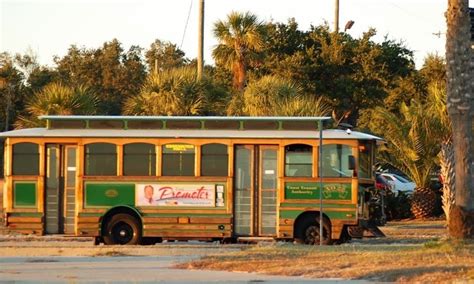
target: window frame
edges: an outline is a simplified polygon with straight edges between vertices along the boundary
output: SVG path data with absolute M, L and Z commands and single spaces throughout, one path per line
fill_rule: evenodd
M 161 159 L 160 163 L 161 167 L 161 176 L 168 177 L 196 177 L 196 159 L 198 150 L 196 149 L 198 148 L 195 144 L 183 142 L 171 142 L 160 145 L 161 149 Z M 166 168 L 165 162 L 168 162 L 167 158 L 164 158 L 169 155 L 179 155 L 181 161 L 179 165 L 183 165 L 181 162 L 183 161 L 182 158 L 186 156 L 183 155 L 192 155 L 193 157 L 192 168 L 192 172 L 189 173 L 191 174 L 181 174 L 179 175 L 166 173 Z M 177 153 L 167 153 L 166 149 L 167 145 L 189 145 L 193 147 L 192 149 L 192 153 L 186 154 L 187 150 L 183 151 L 177 151 Z
M 156 176 L 157 164 L 157 156 L 156 145 L 151 143 L 141 142 L 129 142 L 131 143 L 123 144 L 122 147 L 122 175 L 127 177 L 134 176 L 147 177 L 152 176 Z M 149 149 L 153 150 L 153 152 L 151 153 L 138 153 L 128 154 L 128 156 L 148 156 L 148 160 L 146 162 L 151 163 L 149 162 L 153 163 L 149 166 L 148 172 L 149 170 L 149 174 L 146 175 L 142 174 L 127 174 L 126 171 L 126 156 L 127 158 L 126 150 L 127 146 L 137 146 L 139 145 L 143 146 L 145 145 L 149 147 L 148 151 Z
M 324 159 L 325 158 L 325 154 L 329 151 L 326 150 L 325 152 L 324 147 L 331 146 L 335 146 L 338 154 L 340 150 L 341 151 L 341 155 L 339 156 L 339 160 L 338 160 L 340 165 L 338 169 L 333 169 L 338 172 L 338 175 L 327 175 L 322 171 L 326 168 L 324 164 L 324 160 L 322 162 L 323 166 L 323 169 L 322 169 L 317 172 L 321 172 L 321 176 L 324 178 L 352 178 L 354 175 L 354 170 L 350 170 L 353 172 L 349 175 L 343 174 L 343 171 L 342 166 L 343 160 L 342 155 L 343 147 L 347 147 L 350 151 L 350 153 L 348 156 L 352 155 L 353 157 L 354 146 L 352 145 L 347 144 L 343 143 L 328 143 L 322 145 L 323 149 L 323 157 L 318 157 L 318 159 L 322 158 Z M 341 147 L 339 151 L 339 149 L 338 145 L 339 146 Z M 318 164 L 319 166 L 319 162 L 318 160 Z M 319 148 L 318 151 L 319 153 Z
M 32 142 L 21 142 L 13 144 L 12 143 L 11 154 L 11 174 L 14 176 L 39 176 L 41 171 L 40 170 L 40 144 Z M 22 159 L 27 156 L 27 157 L 34 158 L 36 161 L 36 167 L 35 171 L 27 172 L 28 173 L 22 172 L 19 173 L 15 172 L 15 156 L 18 155 L 23 158 Z M 35 145 L 36 147 L 36 153 L 15 153 L 15 147 L 18 146 L 23 146 L 30 145 Z M 33 172 L 35 173 L 30 173 Z
M 84 168 L 83 172 L 84 176 L 88 177 L 93 176 L 101 176 L 105 177 L 114 176 L 118 176 L 119 172 L 118 167 L 119 159 L 118 154 L 119 156 L 119 145 L 115 144 L 116 143 L 104 142 L 94 142 L 90 143 L 84 144 L 84 151 L 83 155 L 84 163 Z M 88 173 L 88 168 L 89 170 L 88 163 L 88 155 L 90 155 L 87 151 L 87 147 L 93 145 L 99 145 L 97 144 L 108 145 L 113 145 L 115 150 L 114 156 L 112 156 L 112 153 L 100 153 L 105 156 L 107 154 L 111 156 L 109 157 L 114 157 L 115 161 L 115 165 L 114 170 L 115 174 L 109 175 L 111 174 L 95 174 L 97 173 L 92 174 Z
M 210 143 L 208 143 L 200 145 L 200 158 L 199 156 L 200 162 L 200 176 L 207 177 L 228 177 L 229 173 L 229 146 L 226 144 L 214 142 Z M 214 157 L 219 156 L 225 156 L 226 166 L 225 171 L 226 172 L 218 175 L 215 175 L 203 174 L 204 171 L 203 171 L 205 163 L 203 163 L 204 159 L 202 158 L 205 156 L 210 156 Z M 205 147 L 216 146 L 224 146 L 225 148 L 225 154 L 221 153 L 217 153 L 207 154 L 204 153 L 204 149 Z
M 289 178 L 310 178 L 314 177 L 315 172 L 314 171 L 314 164 L 315 160 L 314 155 L 315 153 L 314 148 L 312 145 L 303 143 L 294 143 L 292 144 L 284 145 L 284 177 Z M 288 163 L 288 159 L 287 154 L 289 151 L 288 152 L 287 148 L 293 146 L 303 146 L 310 150 L 311 151 L 292 151 L 295 153 L 309 153 L 310 159 L 310 163 Z M 306 175 L 296 175 L 297 169 L 294 175 L 289 175 L 288 172 L 289 169 L 288 166 L 292 165 L 307 166 L 310 170 L 310 171 L 309 175 L 305 174 Z

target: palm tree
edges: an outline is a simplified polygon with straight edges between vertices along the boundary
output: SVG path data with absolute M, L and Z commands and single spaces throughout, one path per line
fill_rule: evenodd
M 63 85 L 60 83 L 51 83 L 35 94 L 26 104 L 26 110 L 28 114 L 25 116 L 19 116 L 18 120 L 15 123 L 15 128 L 24 128 L 44 126 L 44 122 L 39 120 L 38 117 L 42 115 L 91 115 L 96 113 L 99 100 L 93 91 L 85 87 L 81 86 L 73 88 Z
M 140 93 L 136 96 L 128 98 L 124 105 L 124 113 L 130 115 L 197 115 L 205 113 L 206 108 L 206 99 L 207 93 L 206 82 L 201 82 L 196 80 L 196 72 L 193 68 L 187 67 L 165 70 L 156 74 L 154 73 L 150 74 L 144 84 Z
M 213 31 L 215 37 L 218 39 L 219 43 L 214 49 L 212 55 L 217 64 L 222 65 L 233 73 L 233 85 L 234 89 L 241 93 L 245 86 L 247 69 L 252 63 L 256 62 L 264 46 L 264 36 L 266 31 L 266 27 L 262 22 L 258 20 L 257 16 L 248 12 L 244 13 L 232 12 L 228 16 L 225 22 L 220 20 L 215 23 Z
M 412 100 L 410 105 L 402 104 L 400 110 L 400 114 L 389 112 L 384 108 L 378 106 L 373 112 L 370 127 L 373 131 L 381 134 L 387 142 L 387 145 L 381 148 L 381 160 L 399 169 L 404 172 L 415 182 L 416 186 L 412 202 L 412 211 L 417 218 L 428 217 L 432 215 L 435 208 L 435 193 L 429 188 L 430 178 L 430 174 L 438 163 L 438 155 L 440 151 L 440 144 L 446 134 L 446 127 L 437 115 L 427 115 L 427 109 L 434 106 L 434 102 L 430 102 L 432 96 L 428 96 L 426 102 L 422 102 L 418 100 Z
M 446 52 L 447 70 L 447 108 L 452 124 L 453 142 L 455 161 L 455 179 L 456 200 L 450 216 L 449 233 L 452 237 L 461 238 L 474 238 L 473 226 L 474 222 L 474 164 L 473 133 L 474 97 L 472 80 L 473 76 L 472 63 L 473 52 L 471 48 L 470 35 L 469 0 L 448 0 L 448 10 L 446 14 L 447 22 Z
M 439 154 L 439 161 L 441 168 L 441 175 L 443 179 L 443 188 L 442 205 L 446 218 L 447 224 L 449 224 L 450 214 L 451 210 L 454 205 L 455 197 L 455 177 L 454 168 L 455 162 L 454 155 L 454 151 L 452 143 L 452 138 L 451 123 L 448 116 L 446 104 L 446 85 L 441 76 L 436 79 L 436 75 L 434 80 L 428 86 L 428 94 L 425 107 L 425 113 L 428 113 L 439 120 L 441 129 L 441 150 Z M 438 74 L 442 75 L 441 70 Z
M 242 112 L 237 114 L 257 116 L 321 116 L 328 115 L 331 111 L 329 105 L 324 102 L 322 97 L 318 97 L 301 94 L 301 88 L 288 80 L 274 76 L 265 76 L 257 80 L 249 83 L 243 95 L 243 99 L 238 109 L 234 110 L 234 115 L 240 108 Z M 232 107 L 228 109 L 232 112 Z

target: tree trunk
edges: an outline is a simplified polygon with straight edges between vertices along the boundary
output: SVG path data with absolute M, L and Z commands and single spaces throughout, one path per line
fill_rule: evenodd
M 242 94 L 245 87 L 246 81 L 246 69 L 247 67 L 244 61 L 245 60 L 240 60 L 234 65 L 233 76 L 233 83 L 234 91 L 235 89 L 238 93 Z
M 455 162 L 454 153 L 451 137 L 448 141 L 443 142 L 440 155 L 440 161 L 443 193 L 442 198 L 442 205 L 446 218 L 446 222 L 449 226 L 450 214 L 455 203 L 455 171 L 454 166 Z
M 473 227 L 474 221 L 474 172 L 473 157 L 474 147 L 472 143 L 474 101 L 472 71 L 471 64 L 472 54 L 470 38 L 469 0 L 448 0 L 447 25 L 446 57 L 447 61 L 447 109 L 452 122 L 453 134 L 453 144 L 455 155 L 455 177 L 456 203 L 451 213 L 449 228 L 450 237 L 461 238 L 474 238 L 474 231 Z

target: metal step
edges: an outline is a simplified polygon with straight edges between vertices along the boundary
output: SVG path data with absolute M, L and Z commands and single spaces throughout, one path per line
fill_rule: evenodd
M 358 226 L 352 226 L 348 227 L 348 231 L 349 235 L 353 238 L 364 238 L 369 237 L 367 238 L 375 237 L 379 238 L 380 237 L 386 237 L 386 236 L 377 226 L 368 224 L 361 224 Z
M 370 227 L 366 227 L 364 233 L 364 237 L 386 237 L 386 235 L 376 226 L 368 226 Z

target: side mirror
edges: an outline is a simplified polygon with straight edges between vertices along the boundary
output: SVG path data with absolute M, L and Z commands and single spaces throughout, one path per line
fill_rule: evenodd
M 355 170 L 356 168 L 356 164 L 355 157 L 353 155 L 349 155 L 348 158 L 348 166 L 349 170 Z

